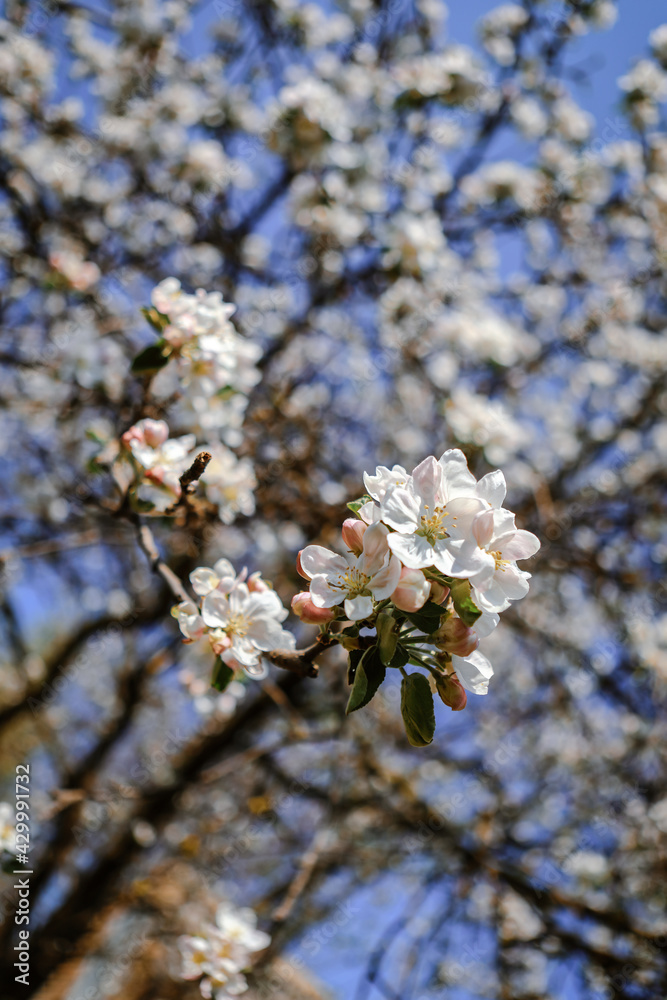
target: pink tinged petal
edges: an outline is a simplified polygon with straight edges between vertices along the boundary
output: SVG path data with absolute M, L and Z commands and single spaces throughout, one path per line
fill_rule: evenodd
M 495 542 L 499 537 L 516 531 L 515 518 L 515 514 L 504 508 L 494 509 L 490 512 L 493 517 L 494 530 L 493 541 L 493 549 L 497 548 Z
M 218 591 L 213 591 L 204 598 L 201 611 L 202 617 L 209 627 L 226 627 L 229 621 L 230 613 L 230 605 L 227 599 Z
M 504 567 L 496 573 L 496 580 L 502 588 L 507 598 L 511 600 L 518 600 L 524 597 L 528 592 L 530 575 L 512 564 Z
M 312 578 L 310 589 L 310 594 L 314 605 L 319 608 L 330 608 L 340 604 L 343 600 L 346 594 L 345 588 L 331 586 L 328 578 L 323 575 L 318 575 Z
M 390 597 L 397 586 L 401 575 L 401 562 L 395 555 L 391 555 L 388 560 L 387 565 L 372 577 L 369 583 L 369 588 L 376 600 L 384 600 Z
M 363 538 L 368 526 L 364 521 L 356 518 L 348 518 L 343 523 L 341 531 L 343 541 L 346 547 L 358 556 L 362 552 L 363 546 Z
M 447 503 L 446 508 L 448 516 L 445 523 L 447 532 L 453 539 L 471 538 L 473 521 L 478 514 L 485 509 L 484 501 L 471 497 L 457 497 Z
M 483 695 L 488 692 L 488 682 L 494 672 L 491 664 L 482 653 L 477 650 L 464 658 L 455 655 L 451 658 L 453 666 L 462 685 L 466 690 L 476 694 Z
M 328 576 L 338 575 L 347 572 L 349 565 L 345 558 L 319 545 L 310 545 L 301 551 L 300 560 L 303 571 L 311 578 L 321 574 Z
M 382 567 L 388 552 L 387 538 L 389 533 L 388 528 L 379 521 L 367 528 L 363 537 L 363 550 L 357 564 L 365 575 L 371 576 L 378 572 Z
M 477 484 L 475 492 L 478 497 L 487 501 L 494 508 L 500 508 L 506 496 L 507 488 L 504 475 L 499 469 L 482 477 Z
M 420 503 L 408 490 L 401 488 L 395 488 L 386 498 L 381 507 L 381 517 L 384 522 L 398 531 L 407 534 L 413 533 L 420 524 Z
M 429 598 L 431 590 L 431 584 L 420 570 L 403 567 L 400 572 L 400 577 L 397 585 L 391 596 L 392 603 L 401 610 L 408 612 L 413 612 L 419 610 Z
M 336 617 L 335 612 L 325 608 L 319 608 L 314 605 L 309 592 L 302 592 L 295 595 L 292 599 L 291 606 L 294 613 L 300 620 L 306 624 L 322 624 L 332 620 Z
M 412 472 L 414 492 L 421 498 L 422 504 L 431 510 L 444 502 L 443 487 L 443 471 L 441 467 L 433 456 L 429 456 L 420 463 Z
M 373 612 L 373 601 L 371 597 L 359 596 L 353 599 L 349 599 L 345 600 L 344 605 L 345 614 L 350 621 L 358 621 L 369 617 Z
M 202 596 L 206 595 L 216 588 L 219 582 L 219 576 L 211 569 L 204 567 L 200 567 L 193 571 L 189 577 L 192 587 L 196 594 Z
M 472 524 L 472 535 L 480 548 L 486 548 L 490 543 L 494 533 L 494 525 L 493 510 L 485 510 L 477 514 L 474 518 Z
M 417 535 L 405 535 L 394 533 L 389 535 L 388 540 L 389 547 L 402 563 L 409 568 L 420 569 L 434 565 L 435 549 L 425 537 Z
M 144 419 L 138 426 L 143 426 L 144 437 L 147 445 L 152 448 L 157 448 L 167 440 L 169 435 L 169 427 L 165 421 L 160 420 Z
M 461 496 L 475 496 L 477 481 L 468 468 L 467 461 L 461 449 L 449 449 L 443 453 L 438 462 L 443 472 L 443 485 L 446 501 L 450 498 Z
M 501 536 L 497 539 L 495 544 L 503 557 L 514 561 L 520 559 L 529 558 L 539 550 L 540 546 L 540 541 L 535 535 L 522 529 L 518 529 L 514 533 Z

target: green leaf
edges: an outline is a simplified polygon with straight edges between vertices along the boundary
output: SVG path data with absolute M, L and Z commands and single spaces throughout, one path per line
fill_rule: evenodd
M 354 513 L 356 514 L 363 505 L 373 499 L 369 496 L 365 495 L 354 501 L 347 503 L 347 507 Z
M 386 673 L 385 668 L 380 658 L 377 646 L 373 646 L 365 651 L 356 668 L 353 685 L 346 708 L 346 714 L 356 711 L 369 703 L 383 681 Z
M 471 598 L 471 586 L 468 580 L 456 579 L 450 583 L 450 591 L 455 609 L 459 617 L 467 627 L 472 627 L 482 613 L 480 609 L 475 605 Z
M 158 333 L 162 333 L 164 329 L 168 326 L 170 321 L 168 316 L 159 312 L 158 310 L 153 307 L 142 307 L 141 311 L 148 322 Z
M 365 652 L 365 650 L 355 649 L 349 652 L 347 679 L 349 685 L 353 684 L 356 674 L 357 667 Z
M 217 691 L 223 692 L 234 677 L 234 670 L 225 663 L 217 656 L 213 669 L 211 684 Z
M 157 371 L 164 367 L 169 362 L 169 357 L 163 353 L 164 341 L 160 341 L 149 346 L 139 353 L 134 359 L 131 366 L 131 371 L 136 374 L 144 374 Z
M 398 643 L 394 656 L 388 666 L 394 668 L 398 668 L 406 665 L 409 661 L 410 657 L 410 653 L 407 648 Z
M 421 747 L 428 745 L 432 742 L 435 730 L 435 719 L 432 692 L 427 678 L 421 673 L 407 674 L 403 679 L 401 687 L 401 711 L 409 742 L 412 746 Z
M 442 616 L 445 612 L 443 607 L 432 602 L 427 602 L 423 607 L 416 612 L 412 612 L 407 615 L 410 621 L 426 634 L 428 635 L 437 630 Z
M 395 654 L 398 641 L 398 623 L 391 614 L 386 611 L 381 611 L 377 618 L 376 624 L 379 654 L 382 662 L 385 666 L 389 666 Z

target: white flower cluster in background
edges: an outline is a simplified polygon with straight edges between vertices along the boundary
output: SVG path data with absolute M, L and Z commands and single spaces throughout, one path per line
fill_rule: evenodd
M 293 608 L 303 621 L 323 623 L 344 615 L 349 621 L 375 623 L 377 611 L 390 606 L 409 616 L 428 606 L 430 621 L 420 622 L 424 643 L 413 635 L 414 628 L 396 634 L 398 644 L 404 641 L 413 661 L 435 669 L 436 683 L 443 668 L 448 678 L 453 672 L 464 690 L 485 695 L 493 668 L 476 646 L 498 625 L 499 613 L 527 594 L 530 575 L 518 567 L 516 561 L 534 555 L 541 546 L 536 536 L 515 526 L 515 515 L 502 507 L 506 493 L 505 477 L 497 470 L 477 481 L 468 468 L 463 452 L 451 448 L 438 459 L 429 456 L 409 474 L 402 466 L 382 467 L 364 477 L 368 496 L 357 511 L 357 518 L 343 522 L 343 541 L 349 550 L 344 557 L 318 545 L 307 546 L 299 555 L 298 570 L 310 583 L 310 589 L 294 597 Z M 465 707 L 465 694 L 457 691 L 458 707 Z
M 233 452 L 219 441 L 197 445 L 195 433 L 169 438 L 169 427 L 166 421 L 146 418 L 131 427 L 122 435 L 120 443 L 112 442 L 97 458 L 98 464 L 110 463 L 113 475 L 122 493 L 128 490 L 139 512 L 155 516 L 167 513 L 182 497 L 180 478 L 202 451 L 209 452 L 211 459 L 200 478 L 207 499 L 217 507 L 220 519 L 226 524 L 232 523 L 238 514 L 250 515 L 255 511 L 254 492 L 256 480 L 252 464 L 248 459 L 238 459 Z
M 193 602 L 182 602 L 171 610 L 186 640 L 191 642 L 207 636 L 213 651 L 230 670 L 225 682 L 231 679 L 234 671 L 243 670 L 253 679 L 262 679 L 268 672 L 262 661 L 262 653 L 275 649 L 295 649 L 295 639 L 291 633 L 283 629 L 281 624 L 288 615 L 278 596 L 257 572 L 248 577 L 245 568 L 238 576 L 228 559 L 219 559 L 212 568 L 199 567 L 190 574 L 191 586 L 200 599 L 199 607 Z
M 167 421 L 144 418 L 124 432 L 120 441 L 110 441 L 96 459 L 99 465 L 109 465 L 122 494 L 129 490 L 132 503 L 142 513 L 157 516 L 171 512 L 183 495 L 180 478 L 203 450 L 211 456 L 206 468 L 198 478 L 207 499 L 216 506 L 222 523 L 231 524 L 239 514 L 250 516 L 255 510 L 254 492 L 257 482 L 251 461 L 238 458 L 226 444 L 238 445 L 242 439 L 240 430 L 248 403 L 247 394 L 260 377 L 255 364 L 262 352 L 258 344 L 238 334 L 228 320 L 236 307 L 224 302 L 219 292 L 208 293 L 199 288 L 193 296 L 182 291 L 178 279 L 168 277 L 152 291 L 153 310 L 146 311 L 151 324 L 160 332 L 160 340 L 136 357 L 134 371 L 151 373 L 150 394 L 159 400 L 169 400 L 169 420 L 191 432 L 172 439 Z
M 182 960 L 181 977 L 186 980 L 200 979 L 200 989 L 203 997 L 218 1000 L 228 1000 L 245 992 L 248 986 L 242 971 L 249 968 L 254 954 L 266 948 L 270 943 L 270 936 L 256 928 L 256 914 L 250 908 L 236 909 L 228 904 L 218 907 L 215 924 L 205 925 L 198 936 L 180 936 L 179 944 Z
M 179 423 L 201 434 L 215 433 L 232 445 L 240 444 L 239 430 L 243 421 L 247 404 L 247 394 L 261 377 L 256 366 L 262 350 L 257 343 L 238 334 L 229 319 L 236 309 L 235 305 L 224 302 L 220 293 L 199 289 L 192 295 L 184 293 L 177 278 L 169 277 L 161 282 L 152 292 L 151 301 L 158 313 L 168 321 L 161 331 L 170 361 L 153 381 L 152 390 L 158 397 L 170 397 L 175 391 L 180 396 L 174 412 Z

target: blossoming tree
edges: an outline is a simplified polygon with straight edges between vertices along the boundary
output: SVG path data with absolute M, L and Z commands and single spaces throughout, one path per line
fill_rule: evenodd
M 92 4 L 9 1 L 0 22 L 3 502 L 0 709 L 2 752 L 0 926 L 3 996 L 185 998 L 422 997 L 658 998 L 666 991 L 662 873 L 667 815 L 663 726 L 667 648 L 664 503 L 667 421 L 665 329 L 667 28 L 656 14 L 644 51 L 630 52 L 606 121 L 587 111 L 587 76 L 620 14 L 610 0 L 487 5 L 473 46 L 450 37 L 441 0 L 324 3 L 148 0 Z M 15 875 L 30 819 L 30 995 L 16 977 Z M 16 811 L 15 765 L 30 767 L 30 806 Z

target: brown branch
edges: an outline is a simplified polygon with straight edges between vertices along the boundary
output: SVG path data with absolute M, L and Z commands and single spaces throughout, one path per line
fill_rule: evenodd
M 212 457 L 210 453 L 203 451 L 197 455 L 189 469 L 181 475 L 179 481 L 185 495 L 190 485 L 198 480 L 204 472 Z
M 187 498 L 193 494 L 192 484 L 198 481 L 204 472 L 212 457 L 210 453 L 203 451 L 197 455 L 189 468 L 179 477 L 179 481 L 181 488 L 181 494 L 177 501 L 164 511 L 165 515 L 171 515 L 175 514 L 180 506 L 187 504 Z
M 295 650 L 277 649 L 264 653 L 265 658 L 275 665 L 302 677 L 318 677 L 318 666 L 314 661 L 323 651 L 335 644 L 338 640 L 335 636 L 323 634 L 310 646 L 302 650 Z
M 149 560 L 152 569 L 160 575 L 179 602 L 191 602 L 191 599 L 185 590 L 180 580 L 160 556 L 154 537 L 150 528 L 137 519 L 135 523 L 137 530 L 137 537 L 141 548 Z

